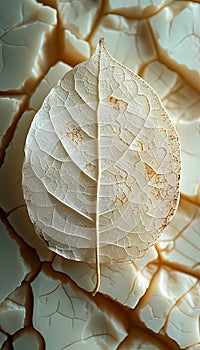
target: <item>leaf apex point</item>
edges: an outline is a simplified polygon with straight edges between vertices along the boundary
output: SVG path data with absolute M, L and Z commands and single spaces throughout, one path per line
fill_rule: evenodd
M 104 45 L 105 43 L 104 37 L 100 37 L 102 38 L 99 38 L 99 45 Z

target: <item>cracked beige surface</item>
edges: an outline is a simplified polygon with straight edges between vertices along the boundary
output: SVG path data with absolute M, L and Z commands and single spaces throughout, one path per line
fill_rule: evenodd
M 63 1 L 55 0 L 39 1 L 8 0 L 1 6 L 0 17 L 1 64 L 0 77 L 0 110 L 1 116 L 0 135 L 1 139 L 0 160 L 1 164 L 0 177 L 1 226 L 0 231 L 0 293 L 1 297 L 0 314 L 0 346 L 2 350 L 45 349 L 59 350 L 64 349 L 107 349 L 198 350 L 200 346 L 199 325 L 200 301 L 199 273 L 200 259 L 200 195 L 198 191 L 200 180 L 199 130 L 200 116 L 199 40 L 200 35 L 199 20 L 200 3 L 196 1 L 97 1 L 81 1 L 81 8 L 77 6 L 77 1 Z M 32 120 L 47 94 L 71 67 L 87 58 L 93 53 L 98 40 L 103 35 L 109 50 L 114 57 L 140 75 L 157 91 L 176 128 L 180 138 L 182 163 L 181 196 L 179 207 L 172 221 L 155 246 L 141 258 L 126 264 L 101 264 L 102 279 L 99 293 L 93 298 L 84 290 L 91 290 L 95 280 L 95 265 L 67 260 L 50 251 L 37 236 L 28 216 L 22 194 L 21 173 L 25 140 Z

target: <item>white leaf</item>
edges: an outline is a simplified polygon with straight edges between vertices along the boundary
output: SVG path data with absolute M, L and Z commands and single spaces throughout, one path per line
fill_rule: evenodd
M 57 87 L 53 88 L 35 117 L 28 135 L 25 148 L 25 160 L 23 170 L 23 179 L 24 195 L 30 216 L 35 225 L 37 231 L 48 243 L 51 249 L 70 259 L 95 262 L 97 267 L 97 291 L 99 280 L 99 262 L 126 262 L 138 257 L 155 242 L 169 222 L 177 206 L 179 194 L 180 160 L 180 148 L 176 132 L 157 95 L 144 81 L 131 71 L 113 59 L 108 53 L 101 38 L 93 56 L 87 61 L 81 63 L 66 74 Z

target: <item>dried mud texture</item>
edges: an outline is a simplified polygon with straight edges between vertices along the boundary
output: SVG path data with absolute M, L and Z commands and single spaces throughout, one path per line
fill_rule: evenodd
M 200 71 L 199 53 L 200 27 L 199 21 L 200 5 L 197 1 L 125 1 L 121 2 L 107 1 L 81 1 L 81 7 L 74 1 L 49 0 L 43 1 L 23 0 L 7 0 L 0 10 L 1 36 L 0 107 L 1 117 L 0 180 L 1 222 L 0 233 L 0 347 L 4 350 L 9 349 L 20 350 L 30 348 L 34 350 L 89 349 L 185 349 L 196 350 L 200 348 L 199 324 L 200 302 L 199 276 L 200 272 L 200 193 L 199 189 L 200 179 Z M 150 248 L 143 257 L 124 264 L 101 264 L 101 289 L 94 298 L 90 294 L 95 282 L 95 265 L 68 260 L 50 251 L 36 234 L 28 216 L 22 193 L 22 169 L 25 139 L 34 116 L 48 93 L 71 67 L 91 56 L 99 39 L 102 35 L 112 56 L 145 79 L 158 93 L 175 126 L 180 138 L 182 165 L 180 202 L 176 214 L 154 247 Z M 151 179 L 152 173 L 148 167 L 147 171 Z

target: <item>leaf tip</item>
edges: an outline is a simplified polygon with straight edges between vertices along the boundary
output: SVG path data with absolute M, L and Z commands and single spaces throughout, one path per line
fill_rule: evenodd
M 106 49 L 104 37 L 100 37 L 98 41 L 98 43 L 94 52 L 94 53 L 93 57 L 98 56 L 96 57 L 100 57 L 102 53 L 106 53 L 105 52 L 107 53 L 107 49 Z
M 104 37 L 101 37 L 99 40 L 99 45 L 105 45 L 105 42 Z

